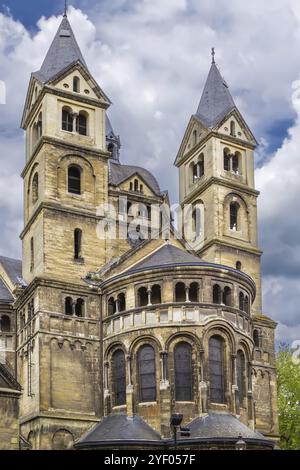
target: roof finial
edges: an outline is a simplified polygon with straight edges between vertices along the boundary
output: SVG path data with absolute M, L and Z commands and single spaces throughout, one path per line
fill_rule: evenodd
M 212 64 L 215 64 L 215 49 L 213 46 L 211 54 L 212 56 Z
M 67 0 L 65 0 L 64 15 L 62 16 L 67 17 Z

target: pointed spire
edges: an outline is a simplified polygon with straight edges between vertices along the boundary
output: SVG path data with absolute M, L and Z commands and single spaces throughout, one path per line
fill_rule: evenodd
M 212 128 L 216 126 L 226 115 L 229 111 L 236 107 L 227 84 L 223 78 L 215 62 L 215 49 L 212 47 L 212 62 L 210 70 L 196 114 L 207 127 Z
M 44 83 L 48 82 L 53 77 L 70 65 L 78 60 L 87 70 L 87 66 L 83 57 L 68 19 L 65 13 L 57 32 L 39 72 L 35 73 L 35 76 Z
M 62 16 L 67 17 L 67 0 L 65 0 L 64 15 Z

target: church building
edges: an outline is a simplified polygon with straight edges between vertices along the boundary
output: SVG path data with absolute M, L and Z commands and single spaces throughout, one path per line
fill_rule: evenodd
M 175 161 L 179 176 L 180 207 L 192 207 L 190 218 L 197 236 L 191 241 L 172 227 L 164 231 L 164 217 L 170 204 L 167 191 L 161 189 L 154 175 L 144 168 L 128 165 L 122 160 L 121 139 L 115 132 L 107 114 L 111 101 L 91 74 L 65 14 L 40 70 L 31 74 L 21 125 L 26 137 L 23 177 L 24 191 L 24 227 L 22 233 L 22 261 L 0 256 L 0 449 L 173 449 L 174 441 L 171 418 L 182 414 L 182 425 L 189 432 L 178 432 L 178 449 L 234 449 L 241 439 L 249 449 L 273 449 L 278 438 L 277 393 L 274 338 L 276 323 L 262 312 L 260 255 L 257 238 L 257 192 L 254 179 L 254 153 L 257 142 L 235 103 L 215 61 L 214 51 L 211 66 L 198 108 L 189 121 Z M 113 207 L 117 216 L 116 237 L 111 228 L 106 207 Z M 138 219 L 135 234 L 127 229 Z

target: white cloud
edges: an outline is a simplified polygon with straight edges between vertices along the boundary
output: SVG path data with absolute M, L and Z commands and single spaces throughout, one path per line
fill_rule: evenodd
M 69 18 L 83 53 L 92 73 L 113 102 L 110 114 L 115 130 L 122 136 L 122 160 L 147 167 L 157 175 L 163 189 L 169 188 L 174 203 L 177 197 L 178 181 L 177 171 L 172 165 L 188 120 L 197 107 L 210 64 L 210 47 L 216 46 L 217 60 L 242 112 L 263 146 L 258 157 L 261 165 L 272 143 L 267 131 L 278 121 L 295 118 L 297 111 L 290 105 L 291 84 L 299 75 L 298 53 L 300 46 L 300 8 L 297 0 L 274 0 L 268 3 L 257 0 L 250 2 L 214 0 L 120 0 L 113 2 L 88 2 L 89 16 L 71 7 Z M 300 222 L 297 216 L 297 202 L 300 196 L 297 183 L 300 168 L 299 145 L 299 119 L 283 146 L 257 174 L 257 180 L 262 193 L 260 200 L 260 214 L 266 276 L 264 284 L 266 313 L 280 321 L 280 335 L 293 336 L 293 325 L 299 324 L 297 311 L 299 259 Z M 24 163 L 24 141 L 18 129 L 30 73 L 39 68 L 56 31 L 61 17 L 41 18 L 38 24 L 39 31 L 33 35 L 10 17 L 0 14 L 0 80 L 6 80 L 8 95 L 7 105 L 0 108 L 0 189 L 1 193 L 0 214 L 6 225 L 0 235 L 0 252 L 11 255 L 19 250 L 18 235 L 22 225 L 22 181 L 18 177 Z

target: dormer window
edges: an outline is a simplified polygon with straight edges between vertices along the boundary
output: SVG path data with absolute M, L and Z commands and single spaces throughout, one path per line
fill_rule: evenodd
M 80 93 L 80 80 L 76 75 L 73 79 L 73 91 L 76 93 Z

